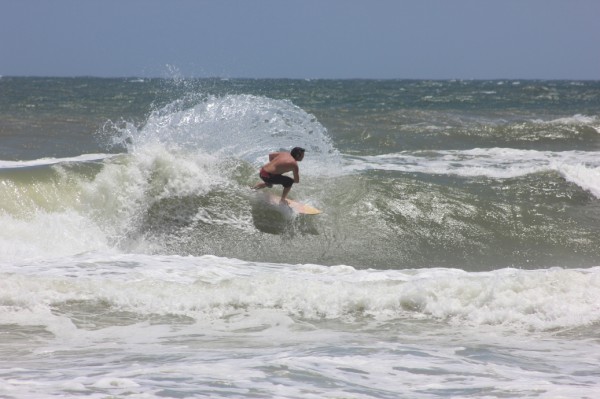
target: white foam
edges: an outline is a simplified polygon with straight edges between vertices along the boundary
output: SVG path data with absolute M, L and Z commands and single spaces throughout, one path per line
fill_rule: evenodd
M 40 210 L 24 219 L 0 212 L 0 223 L 3 227 L 0 231 L 0 261 L 18 261 L 23 259 L 41 257 L 61 257 L 94 250 L 106 250 L 110 248 L 107 235 L 96 223 L 73 210 L 53 212 Z
M 600 268 L 584 269 L 554 269 L 530 271 L 507 269 L 484 273 L 470 273 L 452 269 L 401 270 L 358 270 L 348 266 L 330 267 L 315 265 L 296 265 L 253 263 L 227 258 L 130 255 L 104 255 L 101 263 L 93 256 L 85 255 L 70 260 L 33 262 L 27 267 L 16 265 L 4 267 L 2 298 L 18 305 L 28 312 L 40 304 L 82 300 L 105 302 L 118 309 L 142 315 L 167 314 L 186 316 L 203 322 L 233 316 L 243 309 L 247 311 L 273 310 L 295 318 L 346 320 L 350 321 L 367 317 L 382 321 L 406 318 L 431 318 L 474 326 L 483 325 L 504 326 L 511 329 L 540 330 L 578 327 L 600 322 Z M 19 274 L 9 276 L 8 272 Z
M 179 395 L 242 396 L 253 388 L 273 397 L 320 397 L 346 395 L 351 391 L 372 398 L 384 392 L 404 393 L 408 396 L 442 396 L 475 389 L 523 395 L 542 392 L 547 396 L 586 397 L 594 390 L 593 374 L 599 358 L 587 339 L 555 339 L 556 330 L 593 328 L 600 320 L 600 269 L 501 270 L 479 274 L 450 269 L 398 270 L 358 270 L 349 266 L 293 265 L 251 262 L 210 256 L 194 257 L 106 254 L 99 252 L 70 257 L 0 265 L 0 321 L 22 334 L 31 334 L 26 342 L 16 338 L 10 348 L 4 347 L 2 396 L 48 398 L 58 395 L 162 397 L 167 390 Z
M 103 166 L 92 178 L 64 172 L 55 177 L 30 183 L 6 180 L 2 194 L 4 208 L 0 215 L 0 221 L 4 227 L 0 233 L 0 260 L 14 260 L 39 257 L 56 257 L 73 255 L 83 252 L 120 248 L 130 232 L 135 230 L 153 205 L 164 199 L 204 195 L 216 187 L 222 188 L 236 185 L 229 175 L 235 166 L 206 153 L 171 149 L 164 145 L 152 142 L 137 148 L 135 154 L 127 154 L 116 157 L 104 157 Z M 248 221 L 231 219 L 231 215 L 224 215 L 226 223 L 240 223 L 247 228 Z M 50 160 L 37 160 L 26 165 L 49 165 Z M 83 156 L 72 159 L 80 161 L 100 158 Z M 63 159 L 55 163 L 68 161 Z

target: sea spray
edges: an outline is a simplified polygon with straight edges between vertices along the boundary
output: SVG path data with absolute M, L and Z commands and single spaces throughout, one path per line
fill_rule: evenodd
M 312 116 L 290 102 L 249 95 L 228 95 L 221 97 L 211 96 L 188 108 L 181 109 L 181 104 L 175 102 L 151 113 L 146 122 L 140 128 L 132 124 L 125 124 L 119 130 L 118 141 L 113 141 L 112 145 L 119 143 L 127 148 L 129 153 L 134 155 L 142 148 L 153 143 L 159 144 L 170 150 L 201 152 L 221 157 L 233 158 L 255 164 L 265 159 L 269 151 L 289 150 L 295 146 L 303 146 L 313 153 L 313 163 L 335 162 L 338 152 L 333 146 L 325 128 Z M 307 170 L 316 173 L 317 169 L 309 166 Z

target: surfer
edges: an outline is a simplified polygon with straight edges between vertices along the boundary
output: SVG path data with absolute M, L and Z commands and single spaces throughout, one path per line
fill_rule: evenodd
M 282 184 L 283 190 L 280 202 L 287 203 L 286 198 L 293 184 L 300 182 L 298 162 L 302 161 L 304 157 L 305 149 L 300 147 L 295 147 L 289 152 L 275 152 L 269 154 L 269 162 L 260 169 L 259 175 L 262 180 L 252 187 L 256 190 L 267 187 L 271 187 L 275 184 Z M 282 175 L 288 172 L 293 172 L 293 178 Z

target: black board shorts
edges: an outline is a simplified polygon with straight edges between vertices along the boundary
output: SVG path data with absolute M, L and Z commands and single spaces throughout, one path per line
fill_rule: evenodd
M 272 185 L 276 184 L 280 184 L 285 188 L 293 186 L 294 180 L 287 176 L 275 174 L 271 174 L 261 169 L 259 175 L 262 180 L 266 183 L 268 187 L 272 187 Z

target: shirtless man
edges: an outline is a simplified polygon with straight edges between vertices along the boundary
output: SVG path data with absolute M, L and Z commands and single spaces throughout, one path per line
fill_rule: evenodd
M 293 184 L 300 182 L 298 165 L 297 162 L 303 161 L 305 148 L 295 147 L 289 152 L 277 152 L 269 154 L 269 162 L 260 169 L 260 177 L 263 181 L 256 184 L 252 189 L 261 189 L 267 187 L 271 187 L 275 184 L 280 184 L 284 187 L 280 202 L 287 203 L 286 198 Z M 293 178 L 282 175 L 288 172 L 293 172 Z

